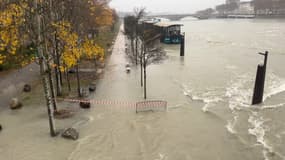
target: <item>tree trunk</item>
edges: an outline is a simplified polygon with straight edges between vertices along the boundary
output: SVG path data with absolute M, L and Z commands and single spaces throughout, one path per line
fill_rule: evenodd
M 96 71 L 97 66 L 96 57 L 94 59 L 94 67 Z
M 41 13 L 42 13 L 42 8 L 41 4 L 38 4 L 38 0 L 35 0 L 34 3 L 36 10 L 38 10 L 38 12 L 36 14 L 36 23 L 37 31 L 38 35 L 37 40 L 39 58 L 40 70 L 43 86 L 45 98 L 46 100 L 48 115 L 49 119 L 50 135 L 53 137 L 57 135 L 55 130 L 55 126 L 52 111 L 52 103 L 51 92 L 48 78 L 46 74 L 46 64 L 44 55 L 43 44 L 42 30 L 44 25 Z
M 136 37 L 135 42 L 135 62 L 137 66 L 138 63 L 138 37 Z
M 41 72 L 42 80 L 44 91 L 47 107 L 48 115 L 49 119 L 50 133 L 51 137 L 55 137 L 57 135 L 56 132 L 54 121 L 52 110 L 52 105 L 53 107 L 52 102 L 51 93 L 49 84 L 48 80 L 49 81 L 45 72 L 45 69 L 43 60 L 39 60 L 41 61 L 40 64 L 41 67 L 40 68 Z
M 79 71 L 79 63 L 77 63 L 76 68 L 77 84 L 77 87 L 78 97 L 82 97 L 80 90 L 81 90 L 80 82 Z
M 56 111 L 57 111 L 57 106 L 55 92 L 53 80 L 52 70 L 48 61 L 46 63 L 46 69 L 48 81 L 49 83 L 51 99 L 53 107 L 53 110 Z M 46 53 L 45 55 L 47 56 L 44 56 L 48 58 L 46 59 L 50 59 L 49 55 L 52 55 L 53 54 L 48 52 L 52 52 L 54 51 L 53 49 L 49 50 L 46 41 L 44 42 L 45 46 L 44 52 Z
M 55 93 L 52 74 L 51 70 L 52 71 L 48 63 L 47 65 L 48 79 L 50 87 L 52 101 L 53 107 L 54 112 L 57 111 L 57 105 Z
M 71 87 L 69 75 L 68 71 L 66 71 L 66 78 L 68 85 L 68 89 L 70 93 L 71 91 Z
M 54 68 L 56 84 L 56 94 L 57 96 L 61 96 L 62 94 L 62 86 L 60 78 L 61 77 L 60 73 L 60 69 L 58 68 L 60 68 L 59 64 L 60 66 L 59 62 L 58 58 L 60 58 L 56 55 L 58 54 L 56 52 L 55 57 L 56 57 L 54 61 L 56 62 L 54 62 L 56 65 L 56 67 Z
M 59 75 L 58 69 L 59 70 L 57 65 L 54 69 L 55 74 L 54 72 L 55 76 L 56 84 L 56 92 L 57 96 L 61 96 L 61 87 Z
M 56 41 L 57 36 L 56 29 L 53 30 L 54 34 L 54 35 L 51 36 L 51 40 L 52 46 L 51 51 L 53 56 L 54 64 L 56 64 L 56 66 L 54 68 L 55 72 L 56 84 L 56 94 L 57 96 L 61 96 L 61 92 L 62 92 L 60 80 L 59 75 L 59 66 L 60 68 L 59 59 L 58 52 L 57 39 Z M 50 17 L 52 22 L 56 21 L 55 20 L 55 12 L 53 10 L 53 0 L 49 0 Z M 54 79 L 50 78 L 51 84 L 53 89 L 53 80 Z M 55 93 L 53 90 L 52 94 L 52 95 L 55 99 Z M 55 105 L 54 105 L 56 109 L 56 104 L 54 101 Z M 46 49 L 47 51 L 47 47 L 46 45 Z M 51 70 L 49 71 L 51 72 Z M 51 73 L 49 74 L 51 75 Z
M 137 23 L 138 25 L 138 20 L 136 21 L 135 32 L 136 35 L 135 40 L 135 53 L 136 51 L 135 56 L 135 62 L 137 66 L 138 62 L 138 27 Z
M 131 39 L 131 51 L 133 55 L 135 54 L 134 51 L 134 39 Z
M 59 69 L 59 77 L 61 86 L 63 86 L 63 82 L 62 73 Z
M 56 34 L 53 41 L 55 48 L 53 51 L 54 51 L 54 62 L 56 65 L 55 70 L 56 86 L 56 90 L 57 96 L 61 96 L 62 94 L 62 85 L 61 80 L 60 76 L 61 78 L 60 67 L 60 57 L 58 53 L 58 48 L 56 40 Z
M 143 64 L 144 72 L 144 99 L 148 98 L 147 97 L 147 92 L 146 94 L 147 90 L 146 86 L 147 88 L 146 84 L 147 86 L 146 81 L 146 60 L 145 53 L 142 55 L 144 55 L 143 60 L 144 58 L 144 66 Z
M 141 68 L 140 66 L 141 74 L 141 87 L 143 87 L 143 57 L 144 53 L 143 54 L 144 50 L 143 46 L 144 47 L 142 42 L 141 47 L 141 51 L 140 60 L 140 64 Z

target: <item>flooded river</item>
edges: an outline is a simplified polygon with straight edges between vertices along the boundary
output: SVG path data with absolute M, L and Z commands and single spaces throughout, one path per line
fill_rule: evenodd
M 140 86 L 140 67 L 131 66 L 131 73 L 127 74 L 124 67 L 128 62 L 125 55 L 125 38 L 120 31 L 115 44 L 114 50 L 107 64 L 104 77 L 99 81 L 96 93 L 90 97 L 94 100 L 106 100 L 106 105 L 94 105 L 90 111 L 81 111 L 74 118 L 69 120 L 57 121 L 58 128 L 72 126 L 78 129 L 81 137 L 78 141 L 72 142 L 59 138 L 52 139 L 48 137 L 47 121 L 44 107 L 40 108 L 35 106 L 24 108 L 18 112 L 4 111 L 0 113 L 0 122 L 8 127 L 0 133 L 0 159 L 7 160 L 51 160 L 175 160 L 285 160 L 285 154 L 285 50 L 285 20 L 207 20 L 201 21 L 188 19 L 178 22 L 184 24 L 183 30 L 186 34 L 186 52 L 184 58 L 179 57 L 179 45 L 163 45 L 168 57 L 160 63 L 148 66 L 148 99 L 153 100 L 164 100 L 168 102 L 168 112 L 135 113 L 134 109 L 128 106 L 143 99 L 143 90 Z M 268 67 L 266 81 L 264 103 L 255 107 L 250 105 L 253 92 L 254 82 L 257 66 L 264 59 L 256 53 L 269 50 Z

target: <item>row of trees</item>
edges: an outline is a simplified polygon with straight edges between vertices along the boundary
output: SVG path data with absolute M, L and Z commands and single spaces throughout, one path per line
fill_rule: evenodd
M 223 4 L 216 6 L 216 10 L 220 13 L 224 14 L 228 12 L 234 11 L 235 10 L 239 7 L 238 3 L 234 2 L 230 3 Z
M 211 17 L 212 15 L 215 11 L 215 10 L 211 8 L 209 8 L 199 11 L 197 11 L 196 14 L 197 15 L 201 18 L 206 17 Z
M 56 135 L 53 119 L 53 113 L 57 111 L 56 98 L 56 93 L 59 97 L 62 93 L 63 75 L 65 73 L 70 90 L 70 83 L 68 74 L 68 70 L 72 68 L 76 68 L 77 78 L 77 86 L 78 96 L 81 97 L 80 86 L 79 65 L 82 58 L 97 60 L 104 60 L 104 49 L 95 42 L 93 35 L 97 33 L 102 28 L 112 28 L 115 22 L 114 21 L 116 15 L 114 11 L 108 7 L 108 0 L 81 0 L 79 1 L 71 0 L 0 0 L 1 5 L 0 12 L 0 65 L 7 63 L 15 63 L 12 61 L 14 57 L 20 57 L 24 54 L 20 48 L 27 48 L 28 52 L 33 52 L 35 61 L 39 64 L 42 81 L 49 117 L 51 137 Z M 54 80 L 57 87 L 54 87 Z
M 144 87 L 144 99 L 148 98 L 147 97 L 147 90 L 146 92 L 147 86 L 146 87 L 147 82 L 146 80 L 147 74 L 147 65 L 160 60 L 164 57 L 164 53 L 160 51 L 160 48 L 158 48 L 159 38 L 160 40 L 160 34 L 156 32 L 155 28 L 151 28 L 147 27 L 143 20 L 142 20 L 146 13 L 144 8 L 140 9 L 135 7 L 133 15 L 129 15 L 124 18 L 124 28 L 125 34 L 130 41 L 131 49 L 131 55 L 129 55 L 131 59 L 136 65 L 140 65 L 141 73 L 141 87 Z

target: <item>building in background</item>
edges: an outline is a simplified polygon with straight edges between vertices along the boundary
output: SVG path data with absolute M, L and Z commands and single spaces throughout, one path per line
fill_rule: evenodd
M 262 17 L 262 16 L 271 17 L 285 17 L 285 0 L 225 0 L 225 3 L 223 4 L 218 5 L 213 12 L 211 12 L 212 17 L 226 18 L 231 17 L 240 17 L 253 18 L 257 16 Z M 205 11 L 200 11 L 196 13 L 204 12 Z
M 217 12 L 221 15 L 249 15 L 254 14 L 254 6 L 252 1 L 248 1 L 232 0 L 226 0 L 225 3 L 225 4 L 220 5 L 216 7 Z
M 233 11 L 234 14 L 247 15 L 253 14 L 255 13 L 254 11 L 254 7 L 253 2 L 249 1 L 245 2 L 239 2 L 238 7 L 237 9 Z
M 240 2 L 240 0 L 226 0 L 226 4 L 230 4 L 234 3 L 239 4 Z
M 253 4 L 255 9 L 255 13 L 258 15 L 285 15 L 285 0 L 253 0 Z

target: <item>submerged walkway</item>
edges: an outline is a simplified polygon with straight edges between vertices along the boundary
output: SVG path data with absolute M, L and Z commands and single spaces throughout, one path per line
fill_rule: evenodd
M 108 100 L 125 101 L 127 100 L 131 102 L 139 100 L 142 100 L 143 91 L 140 85 L 140 72 L 139 68 L 135 66 L 131 66 L 131 74 L 126 73 L 126 64 L 129 64 L 128 59 L 125 52 L 126 38 L 123 32 L 123 28 L 121 28 L 118 34 L 114 47 L 112 54 L 107 61 L 104 76 L 98 83 L 96 93 L 93 97 L 97 100 Z
M 23 68 L 10 72 L 12 73 L 8 73 L 5 75 L 0 75 L 0 110 L 8 106 L 10 99 L 17 96 L 22 90 L 24 85 L 26 84 L 30 84 L 34 82 L 39 79 L 39 67 L 37 64 L 33 63 L 29 65 L 28 65 Z

